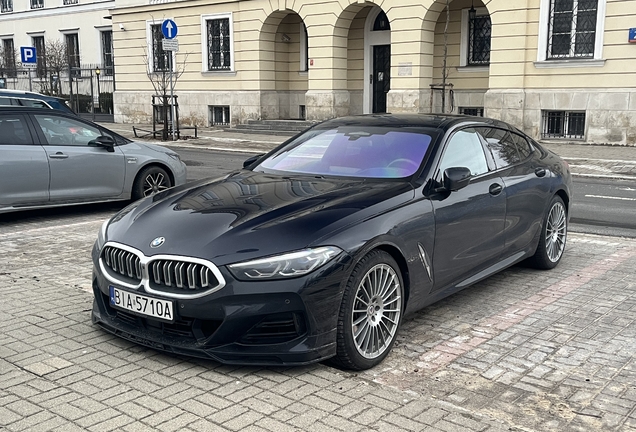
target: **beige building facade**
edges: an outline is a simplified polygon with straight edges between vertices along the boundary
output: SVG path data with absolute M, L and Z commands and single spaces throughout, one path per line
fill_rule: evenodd
M 160 23 L 170 17 L 179 25 L 179 52 L 173 56 L 172 66 L 182 72 L 175 87 L 182 117 L 207 125 L 243 123 L 250 119 L 297 119 L 320 120 L 344 115 L 383 112 L 441 112 L 443 98 L 446 112 L 483 115 L 508 121 L 538 139 L 555 139 L 636 146 L 636 43 L 629 43 L 629 27 L 636 27 L 636 0 L 451 0 L 446 11 L 446 0 L 389 0 L 373 2 L 334 0 L 250 0 L 230 1 L 196 0 L 117 0 L 112 14 L 117 90 L 115 94 L 116 122 L 148 121 L 152 114 L 150 100 L 154 91 L 146 74 L 156 74 L 171 67 L 170 55 L 161 51 Z

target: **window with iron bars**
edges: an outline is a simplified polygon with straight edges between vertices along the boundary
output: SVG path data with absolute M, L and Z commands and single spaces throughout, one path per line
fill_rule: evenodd
M 63 3 L 65 5 L 78 4 L 79 2 L 79 0 L 64 0 Z
M 484 115 L 484 108 L 482 107 L 459 107 L 458 110 L 459 114 L 472 116 L 476 116 L 483 117 Z
M 12 12 L 13 10 L 13 0 L 1 0 L 0 5 L 0 11 L 1 13 L 5 13 Z
M 230 125 L 230 106 L 209 106 L 209 120 L 210 126 L 221 125 Z
M 468 54 L 467 65 L 489 65 L 490 61 L 491 41 L 491 20 L 489 15 L 480 15 L 469 18 L 469 33 Z
M 541 137 L 544 139 L 558 138 L 575 139 L 585 139 L 585 120 L 586 112 L 564 111 L 542 111 L 542 132 Z
M 44 8 L 44 0 L 31 0 L 30 3 L 30 7 L 31 9 L 35 9 Z
M 161 28 L 161 24 L 153 24 L 151 27 L 152 47 L 151 45 L 152 55 L 152 72 L 162 72 L 169 71 L 172 65 L 172 56 L 170 51 L 164 51 L 162 47 L 162 42 L 163 36 Z
M 9 78 L 17 78 L 17 73 L 15 57 L 15 50 L 14 43 L 13 39 L 4 39 L 2 42 L 2 48 L 3 60 L 2 58 L 3 67 L 0 71 L 0 76 L 5 76 Z
M 550 0 L 550 16 L 548 32 L 548 38 L 547 59 L 582 58 L 594 58 L 597 18 L 598 0 Z
M 208 71 L 231 70 L 231 58 L 230 35 L 230 23 L 229 18 L 222 18 L 218 19 L 211 19 L 206 21 L 208 60 Z

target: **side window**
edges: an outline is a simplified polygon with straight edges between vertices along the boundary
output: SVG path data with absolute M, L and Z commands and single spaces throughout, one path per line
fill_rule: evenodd
M 502 129 L 492 128 L 478 128 L 480 133 L 486 141 L 491 151 L 498 169 L 521 162 L 521 158 L 518 151 L 512 136 L 510 132 Z
M 525 160 L 527 158 L 532 154 L 533 150 L 532 146 L 529 144 L 528 140 L 520 135 L 513 133 L 512 136 L 513 140 L 517 146 L 521 159 L 521 160 Z
M 34 116 L 45 137 L 48 144 L 53 145 L 61 145 L 88 146 L 90 142 L 102 135 L 98 129 L 80 121 L 59 116 L 53 115 L 43 115 L 39 114 Z
M 0 145 L 26 145 L 33 144 L 28 128 L 22 116 L 9 114 L 0 116 Z
M 29 99 L 20 99 L 20 102 L 22 106 L 32 107 L 49 109 L 50 108 L 44 101 Z
M 488 172 L 488 166 L 480 138 L 476 131 L 472 129 L 464 129 L 454 133 L 449 142 L 440 163 L 440 173 L 443 173 L 445 169 L 453 167 L 465 167 L 470 169 L 473 176 L 479 175 Z

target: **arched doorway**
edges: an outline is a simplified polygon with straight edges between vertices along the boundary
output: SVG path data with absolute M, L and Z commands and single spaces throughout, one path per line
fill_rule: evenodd
M 365 25 L 365 77 L 368 76 L 370 80 L 365 80 L 364 101 L 364 113 L 385 113 L 387 110 L 387 94 L 390 89 L 391 55 L 391 43 L 390 24 L 386 14 L 380 7 L 373 7 L 367 17 Z

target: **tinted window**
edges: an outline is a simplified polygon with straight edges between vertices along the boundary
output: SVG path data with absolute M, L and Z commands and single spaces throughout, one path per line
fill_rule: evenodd
M 35 115 L 36 120 L 42 131 L 48 144 L 55 145 L 70 145 L 83 146 L 87 145 L 101 135 L 98 129 L 80 121 L 63 117 L 52 115 Z
M 25 145 L 32 144 L 30 137 L 30 134 L 22 116 L 8 114 L 0 116 L 0 145 Z
M 527 139 L 517 134 L 513 133 L 512 138 L 516 145 L 520 155 L 521 159 L 524 160 L 533 152 L 533 149 L 527 140 Z
M 453 134 L 447 146 L 441 161 L 439 170 L 442 174 L 445 169 L 453 167 L 465 167 L 471 170 L 472 175 L 478 175 L 488 172 L 488 167 L 481 140 L 479 136 L 474 129 L 463 129 Z
M 379 178 L 401 178 L 413 175 L 419 169 L 433 137 L 421 128 L 402 128 L 390 129 L 378 127 L 362 127 L 348 126 L 329 130 L 321 129 L 308 131 L 256 167 L 255 171 L 271 170 L 319 175 Z
M 508 131 L 502 129 L 492 128 L 479 128 L 478 130 L 487 142 L 490 149 L 495 160 L 496 165 L 498 169 L 520 162 L 521 159 L 516 146 L 513 140 L 512 134 Z
M 22 106 L 51 109 L 50 108 L 44 101 L 31 99 L 19 99 L 20 102 Z

